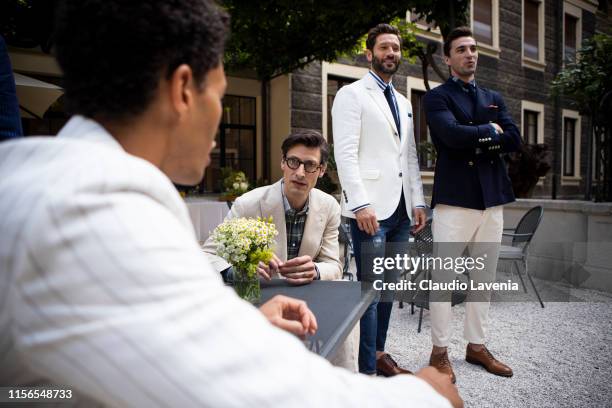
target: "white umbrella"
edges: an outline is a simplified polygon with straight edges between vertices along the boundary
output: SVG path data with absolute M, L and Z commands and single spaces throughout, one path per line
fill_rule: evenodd
M 18 73 L 14 73 L 16 88 L 16 92 L 22 117 L 29 118 L 42 118 L 47 110 L 63 93 L 63 89 L 59 86 L 35 79 Z

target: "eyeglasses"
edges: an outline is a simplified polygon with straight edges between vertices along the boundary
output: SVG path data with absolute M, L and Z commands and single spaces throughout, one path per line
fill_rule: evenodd
M 308 161 L 304 162 L 297 158 L 293 157 L 289 157 L 284 159 L 285 162 L 290 169 L 297 170 L 303 163 L 305 172 L 309 173 L 313 173 L 320 169 L 322 166 L 316 162 Z

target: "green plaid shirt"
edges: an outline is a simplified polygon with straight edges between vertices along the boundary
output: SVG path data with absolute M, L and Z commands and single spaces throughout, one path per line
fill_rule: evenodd
M 304 231 L 304 227 L 308 212 L 308 200 L 301 210 L 296 210 L 292 208 L 284 194 L 284 183 L 283 181 L 281 190 L 283 193 L 283 202 L 285 213 L 287 244 L 287 260 L 297 257 L 301 243 L 302 238 Z

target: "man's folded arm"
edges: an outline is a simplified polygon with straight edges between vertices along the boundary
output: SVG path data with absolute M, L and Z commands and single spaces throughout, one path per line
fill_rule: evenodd
M 458 122 L 453 113 L 448 107 L 448 103 L 445 97 L 437 92 L 428 92 L 424 98 L 424 104 L 429 127 L 436 136 L 447 148 L 459 150 L 471 149 L 476 150 L 477 148 L 487 150 L 490 145 L 497 142 L 498 136 L 493 132 L 490 124 L 472 125 L 463 125 Z
M 498 125 L 503 129 L 503 134 L 500 141 L 501 147 L 501 153 L 508 153 L 518 151 L 522 143 L 520 132 L 518 128 L 508 112 L 506 105 L 501 95 L 495 92 L 495 99 L 497 103 L 499 111 L 498 116 Z

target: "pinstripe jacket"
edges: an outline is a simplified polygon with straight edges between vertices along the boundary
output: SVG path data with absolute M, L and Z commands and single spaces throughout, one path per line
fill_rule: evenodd
M 297 338 L 272 326 L 253 306 L 237 298 L 211 267 L 199 246 L 184 203 L 165 175 L 148 162 L 130 155 L 97 123 L 77 116 L 72 118 L 56 138 L 29 138 L 0 144 L 0 382 L 4 386 L 51 383 L 70 388 L 80 398 L 110 406 L 164 407 L 301 406 L 424 406 L 447 407 L 451 405 L 422 380 L 408 375 L 384 381 L 349 373 L 308 352 Z

